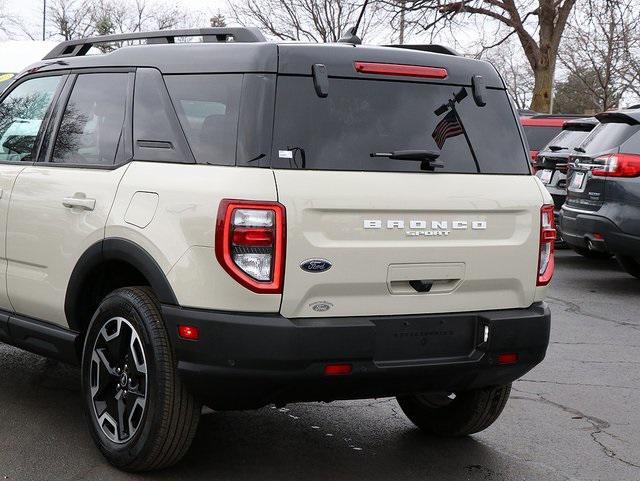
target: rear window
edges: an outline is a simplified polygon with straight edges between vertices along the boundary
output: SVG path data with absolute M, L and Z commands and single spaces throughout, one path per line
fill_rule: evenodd
M 537 126 L 524 126 L 523 128 L 530 148 L 537 151 L 541 150 L 561 131 L 561 127 Z
M 579 147 L 586 153 L 592 155 L 596 155 L 616 149 L 633 135 L 640 130 L 640 125 L 630 125 L 626 123 L 610 122 L 598 124 L 594 129 L 584 140 Z
M 280 76 L 278 80 L 272 161 L 272 167 L 301 169 L 416 172 L 423 171 L 423 162 L 412 160 L 394 160 L 384 157 L 371 157 L 371 153 L 384 153 L 406 150 L 430 151 L 438 154 L 435 172 L 464 173 L 529 174 L 528 161 L 515 119 L 505 90 L 487 89 L 485 107 L 478 107 L 474 101 L 470 87 L 464 87 L 466 96 L 454 104 L 455 112 L 446 108 L 434 113 L 460 92 L 461 87 L 448 85 L 417 82 L 331 78 L 327 98 L 317 96 L 312 77 Z
M 579 145 L 586 138 L 590 131 L 569 129 L 563 130 L 547 144 L 544 150 L 550 150 L 551 146 L 556 150 L 560 149 L 569 150 Z

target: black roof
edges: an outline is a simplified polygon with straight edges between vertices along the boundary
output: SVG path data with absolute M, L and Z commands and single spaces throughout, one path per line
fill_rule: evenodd
M 346 44 L 284 43 L 267 42 L 256 29 L 232 28 L 208 29 L 150 32 L 100 37 L 63 42 L 55 48 L 40 62 L 30 67 L 29 71 L 41 71 L 77 69 L 103 67 L 154 67 L 166 74 L 201 73 L 236 73 L 249 72 L 311 75 L 312 64 L 319 63 L 326 65 L 329 75 L 335 77 L 361 77 L 372 78 L 372 74 L 363 74 L 355 72 L 354 61 L 362 61 L 440 67 L 447 69 L 448 77 L 444 80 L 424 79 L 428 82 L 470 85 L 472 75 L 484 76 L 486 86 L 492 88 L 505 88 L 494 67 L 487 62 L 459 56 L 444 48 L 432 46 L 411 46 L 403 48 Z M 103 43 L 127 42 L 136 39 L 144 39 L 148 44 L 124 46 L 113 51 L 99 55 L 89 55 L 91 47 Z M 176 42 L 177 37 L 202 37 L 203 41 L 198 43 Z

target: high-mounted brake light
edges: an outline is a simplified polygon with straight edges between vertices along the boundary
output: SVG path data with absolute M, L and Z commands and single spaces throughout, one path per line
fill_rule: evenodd
M 554 206 L 548 204 L 542 206 L 540 216 L 540 231 L 539 254 L 537 286 L 545 286 L 551 281 L 553 274 L 555 265 L 554 258 L 555 241 L 557 237 L 554 216 Z
M 427 78 L 444 79 L 449 75 L 445 68 L 437 67 L 422 66 L 399 64 L 379 63 L 355 61 L 355 70 L 360 73 L 384 75 L 397 76 L 403 76 Z
M 260 202 L 224 199 L 220 203 L 216 227 L 215 249 L 217 259 L 224 269 L 240 284 L 256 293 L 281 293 L 283 285 L 286 232 L 285 234 L 285 207 L 276 202 Z
M 604 164 L 602 168 L 594 168 L 591 172 L 593 176 L 620 177 L 636 177 L 640 176 L 640 155 L 628 154 L 609 154 L 596 158 L 596 162 Z

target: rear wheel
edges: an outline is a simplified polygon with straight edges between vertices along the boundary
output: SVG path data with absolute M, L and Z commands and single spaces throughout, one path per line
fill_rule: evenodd
M 200 406 L 182 385 L 176 371 L 174 357 L 156 298 L 148 288 L 133 287 L 116 290 L 105 298 L 92 319 L 84 344 L 82 366 L 82 386 L 85 406 L 92 437 L 107 460 L 118 468 L 130 471 L 143 471 L 167 467 L 179 461 L 186 453 L 195 434 L 200 414 Z
M 616 257 L 619 263 L 624 270 L 631 275 L 637 278 L 640 278 L 640 260 L 629 256 L 618 255 Z
M 485 429 L 495 422 L 503 410 L 509 397 L 511 384 L 502 386 L 491 387 L 454 394 L 420 394 L 397 397 L 398 402 L 405 415 L 418 427 L 428 433 L 440 436 L 455 437 L 465 436 L 479 432 Z

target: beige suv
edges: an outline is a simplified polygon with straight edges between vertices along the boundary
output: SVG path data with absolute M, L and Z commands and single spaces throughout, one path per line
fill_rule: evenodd
M 553 207 L 550 196 L 529 170 L 526 147 L 503 82 L 491 64 L 463 58 L 439 46 L 396 48 L 342 44 L 322 45 L 266 42 L 256 30 L 224 28 L 120 35 L 65 42 L 13 81 L 0 98 L 0 340 L 36 353 L 81 365 L 84 403 L 94 441 L 111 463 L 125 470 L 140 471 L 170 466 L 185 454 L 193 438 L 203 403 L 215 410 L 257 408 L 269 404 L 394 396 L 413 423 L 429 433 L 452 436 L 470 435 L 487 427 L 501 414 L 513 382 L 542 360 L 548 344 L 550 316 L 543 299 L 553 271 Z

